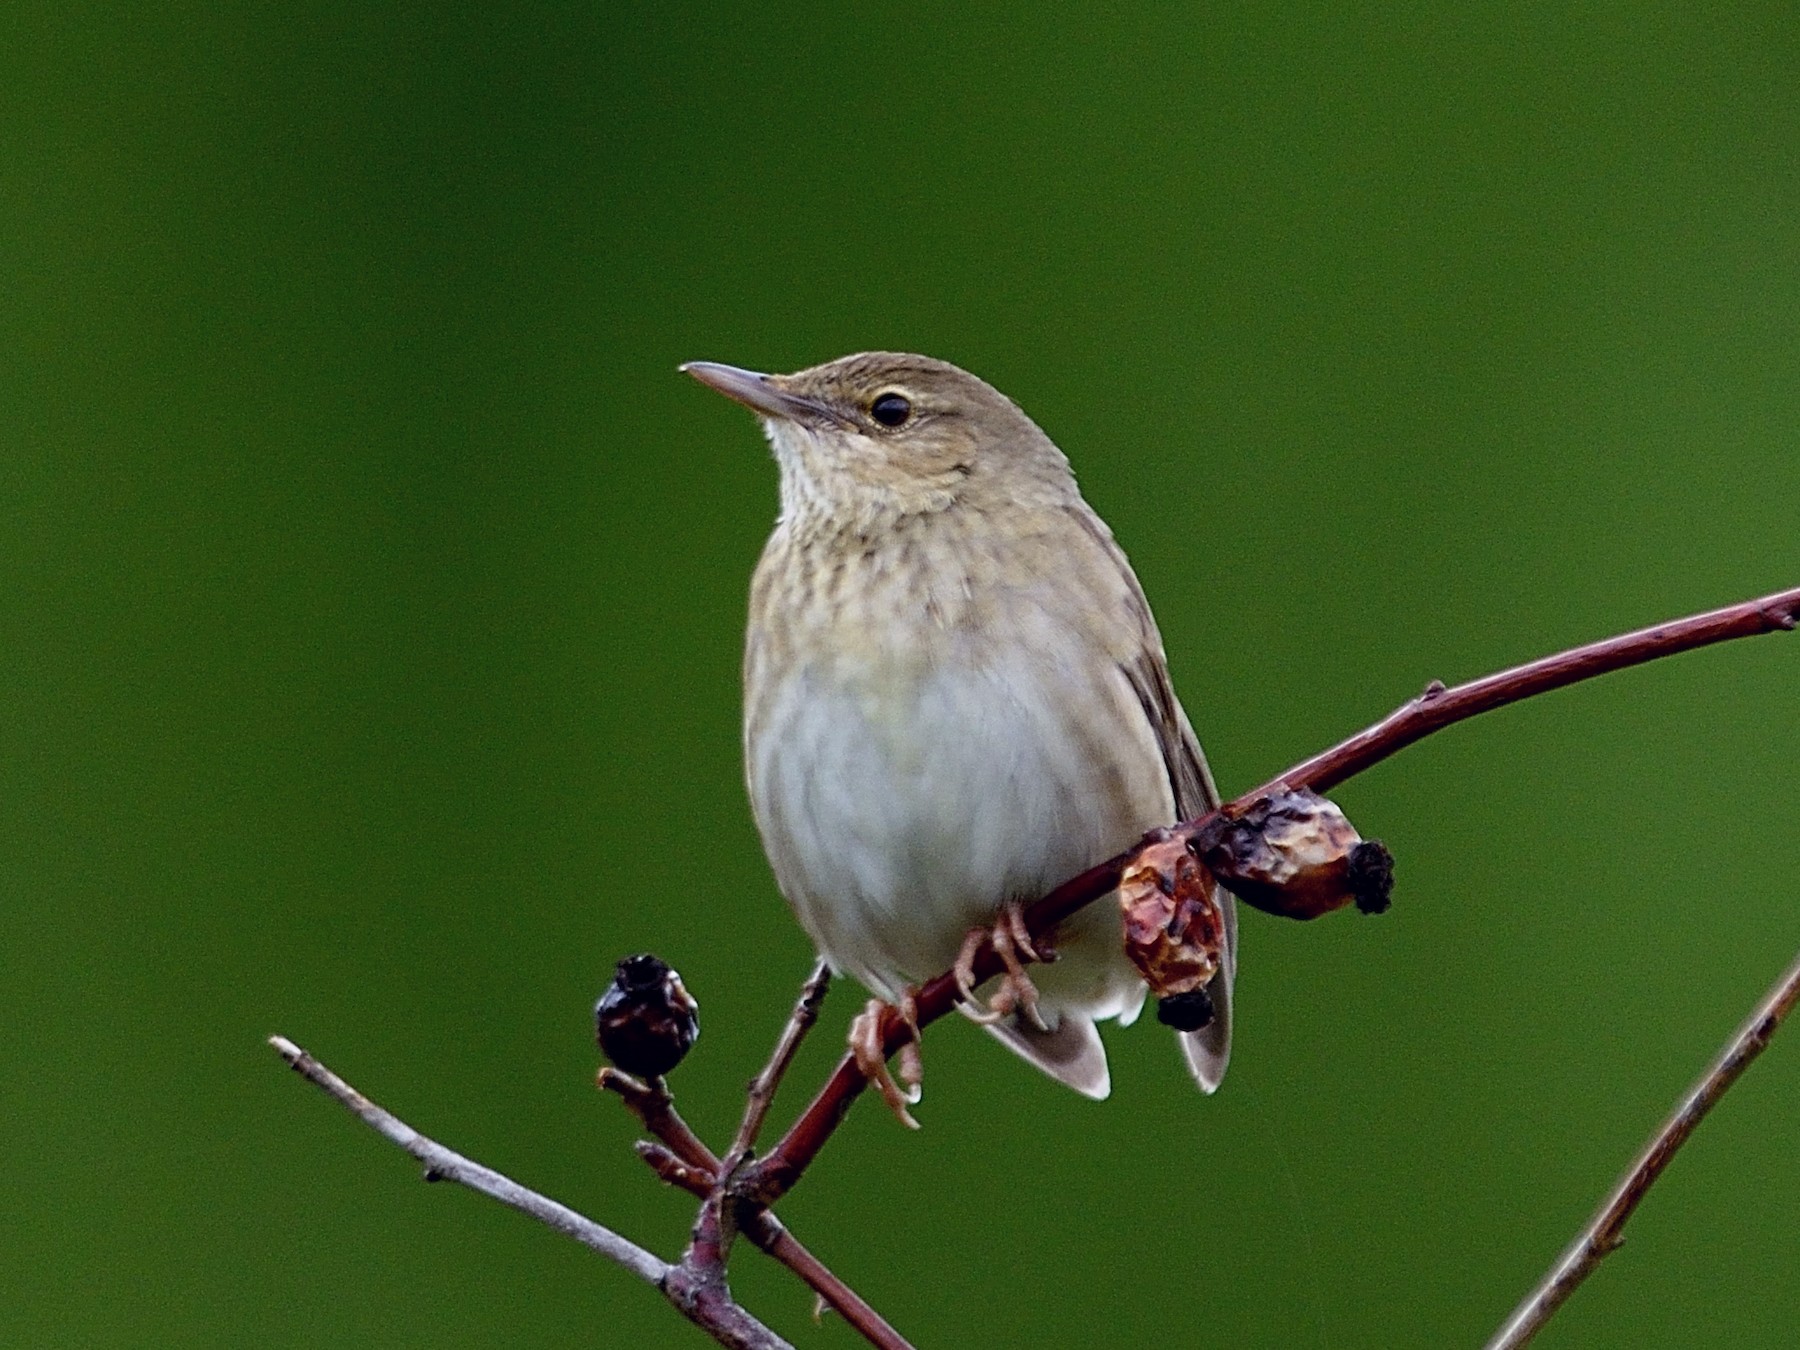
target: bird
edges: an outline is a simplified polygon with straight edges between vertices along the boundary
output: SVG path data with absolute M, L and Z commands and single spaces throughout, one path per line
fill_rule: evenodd
M 1092 903 L 1053 934 L 1055 960 L 1026 979 L 1006 948 L 1026 942 L 1019 907 L 1147 833 L 1217 807 L 1219 795 L 1194 730 L 1172 687 L 1163 642 L 1139 581 L 1110 529 L 1082 496 L 1066 456 L 1019 406 L 987 382 L 944 360 L 870 350 L 789 374 L 767 374 L 707 361 L 679 369 L 758 415 L 779 469 L 779 515 L 752 577 L 743 670 L 745 772 L 753 817 L 780 891 L 832 971 L 853 977 L 875 997 L 860 1024 L 859 1062 L 902 1118 L 919 1093 L 916 1067 L 898 1098 L 868 1020 L 883 1002 L 909 1009 L 912 990 L 967 956 L 988 925 L 1012 972 L 985 1009 L 964 1001 L 964 1010 L 1023 1059 L 1092 1100 L 1108 1097 L 1112 1081 L 1097 1021 L 1134 1021 L 1147 987 L 1123 952 L 1117 905 Z M 1206 1025 L 1178 1033 L 1193 1080 L 1208 1094 L 1218 1089 L 1229 1061 L 1237 923 L 1229 893 L 1217 891 L 1225 935 Z

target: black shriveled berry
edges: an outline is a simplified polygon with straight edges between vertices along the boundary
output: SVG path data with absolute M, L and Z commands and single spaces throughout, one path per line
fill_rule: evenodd
M 682 1060 L 699 1034 L 698 1005 L 684 987 L 678 974 L 655 955 L 643 954 L 626 957 L 617 966 L 614 979 L 595 1006 L 597 1040 L 604 1054 L 618 1068 L 642 1077 L 656 1077 L 668 1073 Z

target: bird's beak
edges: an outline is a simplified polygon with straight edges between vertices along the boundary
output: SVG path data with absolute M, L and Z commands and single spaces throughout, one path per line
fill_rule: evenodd
M 771 376 L 719 363 L 697 361 L 684 364 L 678 368 L 702 383 L 764 416 L 802 421 L 826 420 L 836 422 L 845 420 L 823 403 L 782 390 Z

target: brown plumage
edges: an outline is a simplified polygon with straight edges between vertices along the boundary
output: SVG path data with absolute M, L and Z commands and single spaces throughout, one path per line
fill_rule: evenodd
M 781 514 L 753 578 L 745 663 L 745 763 L 754 815 L 778 883 L 807 931 L 833 965 L 887 1000 L 950 966 L 968 929 L 1128 846 L 1147 829 L 1201 813 L 1217 800 L 1206 762 L 1169 680 L 1161 638 L 1135 575 L 1107 527 L 1082 499 L 1064 455 L 1020 409 L 991 386 L 948 363 L 909 354 L 863 353 L 783 377 L 697 362 L 684 369 L 760 414 L 781 470 Z M 1035 973 L 1047 1030 L 1016 1014 L 989 1029 L 1025 1058 L 1089 1096 L 1104 1097 L 1111 1086 L 1095 1018 L 1135 1018 L 1145 989 L 1122 953 L 1117 908 L 1093 904 L 1056 936 L 1059 961 Z M 1226 896 L 1227 960 L 1212 989 L 1216 1020 L 1182 1040 L 1197 1081 L 1211 1092 L 1227 1063 L 1236 925 Z

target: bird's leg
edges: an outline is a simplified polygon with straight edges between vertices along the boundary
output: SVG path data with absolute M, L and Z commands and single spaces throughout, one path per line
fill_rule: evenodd
M 1019 1011 L 1041 1030 L 1049 1030 L 1038 1010 L 1038 993 L 1019 956 L 1034 961 L 1053 959 L 1054 953 L 1035 945 L 1026 925 L 1020 904 L 1010 901 L 1001 907 L 992 929 L 971 929 L 960 951 L 953 970 L 963 1010 L 971 1019 L 983 1025 L 995 1023 Z M 990 940 L 1004 967 L 1000 986 L 984 1005 L 975 992 L 974 962 L 983 944 Z
M 877 999 L 871 999 L 862 1013 L 853 1020 L 849 1034 L 849 1047 L 858 1067 L 902 1124 L 915 1130 L 920 1126 L 907 1109 L 909 1104 L 918 1100 L 919 1061 L 917 1020 L 909 990 L 899 1011 L 911 1029 L 913 1038 L 902 1051 L 902 1076 L 910 1079 L 911 1097 L 897 1084 L 887 1068 L 882 1022 L 888 1005 Z

